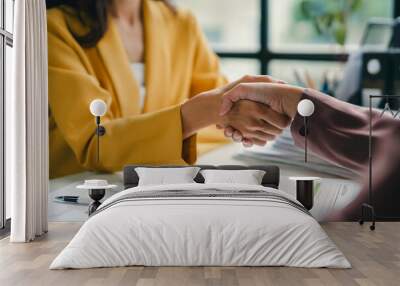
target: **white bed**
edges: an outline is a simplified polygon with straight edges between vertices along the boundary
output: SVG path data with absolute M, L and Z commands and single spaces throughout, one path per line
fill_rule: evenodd
M 350 264 L 313 217 L 299 207 L 299 203 L 293 197 L 282 191 L 264 186 L 223 184 L 203 184 L 194 183 L 174 185 L 134 187 L 121 192 L 106 200 L 100 207 L 97 213 L 86 221 L 74 238 L 52 263 L 49 269 L 108 267 L 135 265 L 156 266 L 278 266 L 350 268 Z M 161 192 L 179 190 L 183 194 L 192 192 L 207 193 L 224 192 L 231 193 L 250 190 L 264 192 L 273 199 L 253 197 L 249 191 L 249 197 L 233 195 L 225 197 L 213 196 L 183 196 L 137 198 L 138 192 Z

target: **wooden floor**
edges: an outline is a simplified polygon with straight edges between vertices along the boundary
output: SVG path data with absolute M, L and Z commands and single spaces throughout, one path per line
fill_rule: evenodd
M 400 285 L 400 222 L 377 223 L 376 232 L 370 232 L 367 225 L 360 226 L 356 223 L 331 223 L 322 225 L 350 261 L 354 268 L 348 270 L 330 269 L 310 269 L 279 267 L 134 267 L 80 270 L 48 270 L 49 264 L 68 242 L 80 227 L 78 223 L 51 223 L 49 234 L 31 244 L 10 244 L 7 238 L 0 241 L 0 286 L 35 285 L 73 286 L 78 285 L 138 285 L 142 286 L 163 285 L 171 286 L 188 285 L 254 285 L 258 286 L 265 285 L 381 285 L 385 286 Z

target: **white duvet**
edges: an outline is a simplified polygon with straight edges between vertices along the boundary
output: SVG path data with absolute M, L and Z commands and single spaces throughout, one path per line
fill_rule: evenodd
M 183 184 L 175 185 L 138 187 L 129 189 L 115 195 L 107 200 L 100 206 L 103 210 L 88 219 L 72 240 L 51 264 L 50 269 L 106 267 L 126 266 L 131 265 L 160 266 L 278 266 L 351 268 L 350 264 L 342 253 L 330 239 L 314 218 L 291 205 L 251 198 L 171 198 L 134 200 L 110 204 L 115 200 L 132 192 L 175 190 L 202 190 L 206 187 L 221 190 L 261 190 L 275 193 L 296 200 L 281 191 L 260 186 L 217 184 Z

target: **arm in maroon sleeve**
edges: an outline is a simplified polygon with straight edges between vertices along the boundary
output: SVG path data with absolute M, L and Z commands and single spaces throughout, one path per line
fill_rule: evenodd
M 313 152 L 324 158 L 362 174 L 368 166 L 369 115 L 369 109 L 344 102 L 314 90 L 306 89 L 303 97 L 311 100 L 315 106 L 315 110 L 309 121 L 309 134 L 308 139 L 309 145 L 309 149 Z M 400 121 L 387 116 L 380 118 L 380 112 L 373 109 L 373 135 L 374 153 L 379 150 L 380 146 L 389 140 L 394 140 L 400 145 L 398 138 L 400 130 Z M 291 126 L 291 132 L 296 144 L 304 149 L 304 136 L 299 131 L 304 127 L 303 118 L 297 113 Z
M 368 162 L 369 118 L 369 109 L 350 104 L 313 90 L 307 89 L 304 93 L 303 97 L 311 100 L 315 106 L 314 114 L 310 118 L 308 141 L 309 150 L 323 158 L 327 159 L 342 166 L 352 169 L 360 175 L 360 180 L 363 185 L 362 197 L 354 202 L 353 208 L 365 200 L 368 189 Z M 372 119 L 373 125 L 372 149 L 373 161 L 373 188 L 376 205 L 385 204 L 385 212 L 390 209 L 390 213 L 396 212 L 400 215 L 399 201 L 400 185 L 400 120 L 394 119 L 388 114 L 380 118 L 380 111 L 374 110 Z M 291 133 L 297 146 L 304 148 L 304 137 L 300 132 L 304 125 L 302 117 L 297 114 L 291 126 Z M 392 198 L 396 198 L 395 202 L 390 202 Z

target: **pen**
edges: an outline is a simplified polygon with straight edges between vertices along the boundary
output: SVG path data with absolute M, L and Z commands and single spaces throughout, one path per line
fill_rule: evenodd
M 58 201 L 63 202 L 78 203 L 79 197 L 80 196 L 57 196 L 54 198 Z

